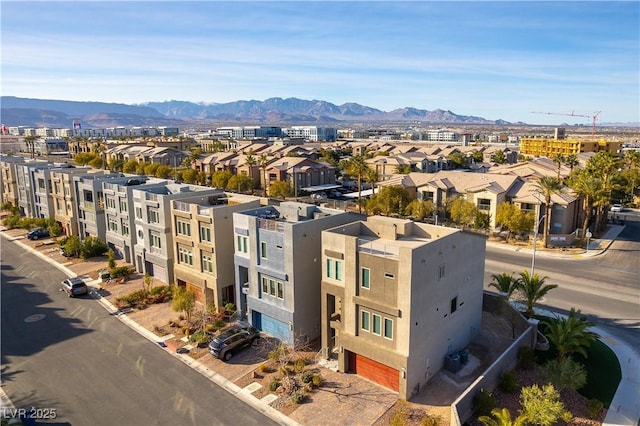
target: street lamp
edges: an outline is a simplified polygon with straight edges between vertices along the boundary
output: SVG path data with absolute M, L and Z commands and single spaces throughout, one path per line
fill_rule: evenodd
M 533 250 L 531 269 L 531 277 L 533 277 L 535 268 L 535 259 L 537 243 L 538 230 L 543 220 L 545 219 L 546 215 L 543 215 L 537 223 L 537 224 L 534 229 Z

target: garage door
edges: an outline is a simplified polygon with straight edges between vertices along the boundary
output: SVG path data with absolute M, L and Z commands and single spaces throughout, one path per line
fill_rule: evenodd
M 284 342 L 291 344 L 290 337 L 290 332 L 288 324 L 256 311 L 253 311 L 253 325 L 265 333 L 279 339 Z
M 167 275 L 167 269 L 158 265 L 154 264 L 153 269 L 153 276 L 156 280 L 160 281 L 165 284 L 169 283 Z
M 349 363 L 349 370 L 372 381 L 395 391 L 399 391 L 399 371 L 361 355 L 352 353 L 350 352 L 348 357 Z

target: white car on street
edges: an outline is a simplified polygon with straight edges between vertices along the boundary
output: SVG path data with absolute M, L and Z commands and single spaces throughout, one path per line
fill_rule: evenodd
M 623 209 L 622 205 L 620 204 L 613 204 L 611 207 L 611 212 L 621 212 Z

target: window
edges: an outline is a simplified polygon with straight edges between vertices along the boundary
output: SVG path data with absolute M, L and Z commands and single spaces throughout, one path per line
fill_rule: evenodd
M 182 248 L 184 247 L 179 247 L 179 263 L 183 264 L 192 265 L 193 265 L 193 259 L 192 252 L 190 249 Z
M 107 197 L 106 200 L 106 204 L 107 208 L 111 209 L 115 209 L 116 207 L 116 203 L 115 199 L 111 197 Z
M 489 211 L 491 207 L 491 200 L 489 199 L 478 199 L 478 210 L 485 211 Z
M 137 207 L 135 208 L 136 214 L 136 218 L 141 219 L 142 219 L 142 209 L 141 207 Z
M 342 261 L 337 260 L 329 258 L 327 258 L 327 277 L 332 278 L 336 280 L 342 281 Z
M 453 314 L 457 309 L 457 297 L 455 297 L 451 300 L 450 305 L 450 313 Z
M 64 194 L 66 197 L 70 197 L 70 190 L 69 186 L 65 185 L 64 188 Z
M 159 223 L 159 212 L 156 210 L 149 209 L 148 212 L 148 222 L 151 223 Z
M 394 274 L 390 273 L 386 273 L 384 274 L 385 278 L 392 279 L 396 278 L 395 277 Z
M 362 288 L 369 289 L 370 289 L 370 270 L 367 268 L 362 268 L 361 271 L 361 284 Z
M 177 234 L 183 236 L 191 237 L 190 227 L 190 223 L 181 220 L 177 220 L 176 223 Z
M 364 311 L 361 311 L 361 329 L 364 331 L 369 332 L 370 330 L 370 313 L 367 311 L 362 310 Z
M 262 294 L 271 296 L 283 300 L 284 298 L 284 282 L 267 277 L 264 276 L 261 278 L 262 282 Z
M 380 315 L 374 314 L 373 313 L 373 317 L 372 332 L 377 335 L 381 335 L 381 321 L 382 319 Z
M 118 224 L 116 220 L 112 218 L 109 218 L 108 223 L 108 227 L 110 231 L 118 232 Z
M 267 257 L 267 243 L 265 242 L 261 242 L 261 258 L 266 259 Z
M 202 254 L 201 260 L 203 273 L 204 272 L 213 272 L 213 261 L 211 256 L 206 254 Z
M 161 240 L 159 235 L 154 234 L 150 234 L 150 246 L 156 248 L 160 249 L 161 247 Z
M 127 223 L 123 222 L 122 221 L 121 227 L 122 231 L 122 235 L 127 236 L 129 236 L 129 227 Z
M 384 337 L 388 339 L 393 339 L 393 320 L 386 318 L 384 320 Z
M 127 212 L 128 210 L 128 205 L 126 201 L 127 200 L 120 200 L 120 204 L 119 202 L 120 207 L 120 211 L 123 212 Z
M 200 225 L 200 241 L 203 242 L 211 242 L 211 228 Z
M 237 238 L 237 252 L 244 253 L 248 253 L 248 247 L 247 249 L 248 243 L 248 237 L 238 235 Z
M 440 265 L 439 270 L 439 274 L 438 278 L 441 279 L 443 279 L 445 276 L 445 265 Z

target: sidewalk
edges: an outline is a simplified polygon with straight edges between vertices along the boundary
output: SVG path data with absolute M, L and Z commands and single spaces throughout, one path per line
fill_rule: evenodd
M 608 225 L 609 229 L 601 238 L 591 239 L 587 249 L 547 249 L 537 248 L 535 252 L 537 256 L 570 259 L 583 258 L 597 256 L 603 254 L 610 246 L 617 237 L 624 229 L 625 225 Z M 533 253 L 533 249 L 529 247 L 525 247 L 497 242 L 487 241 L 487 245 L 496 248 L 531 254 Z

